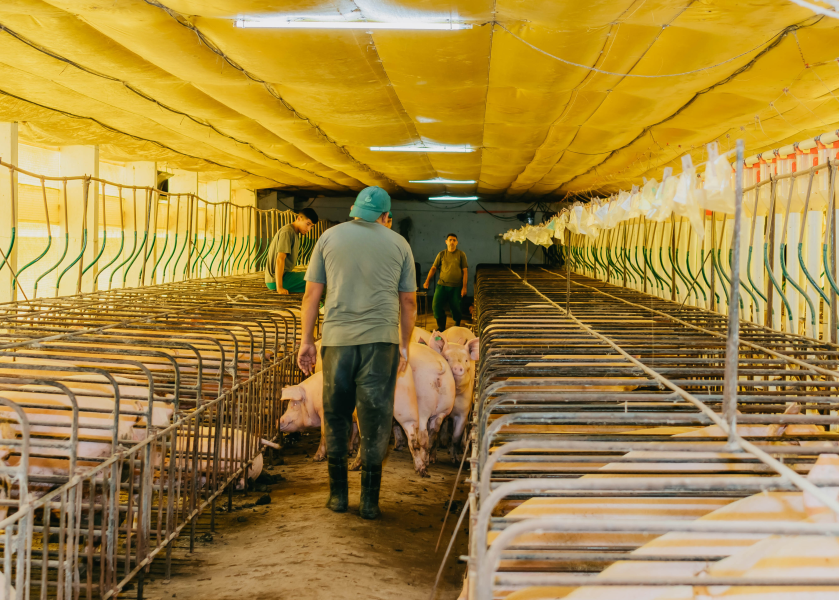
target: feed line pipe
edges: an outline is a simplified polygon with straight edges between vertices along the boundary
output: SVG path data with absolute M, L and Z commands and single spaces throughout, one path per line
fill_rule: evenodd
M 663 249 L 666 226 L 664 222 L 661 222 L 662 225 L 658 253 L 659 262 L 662 269 L 662 276 L 668 288 L 668 294 L 672 297 L 674 292 L 678 293 L 678 287 L 675 281 L 672 280 L 671 274 L 668 273 L 663 261 Z
M 37 291 L 39 282 L 47 275 L 53 271 L 59 266 L 66 256 L 69 245 L 69 230 L 67 192 L 67 181 L 63 180 L 62 184 L 64 212 L 64 246 L 62 254 L 55 264 L 44 272 L 35 280 L 33 296 L 33 299 L 37 298 Z
M 231 205 L 229 209 L 231 211 L 229 228 L 232 227 L 233 235 L 233 243 L 230 248 L 230 252 L 226 254 L 226 258 L 223 262 L 222 271 L 222 275 L 228 270 L 228 274 L 232 274 L 232 264 L 231 262 L 235 254 L 238 241 L 238 231 L 240 219 L 239 216 L 239 206 Z
M 55 288 L 55 294 L 57 298 L 61 280 L 64 276 L 75 264 L 81 260 L 87 245 L 87 236 L 88 232 L 87 223 L 87 211 L 90 180 L 88 176 L 83 181 L 83 202 L 82 221 L 83 225 L 81 247 L 79 254 L 62 272 L 58 277 Z M 81 283 L 81 277 L 79 277 L 79 287 Z M 69 203 L 69 198 L 64 200 Z
M 177 198 L 175 231 L 172 251 L 169 257 L 162 267 L 162 283 L 165 283 L 167 269 L 178 248 L 178 242 L 180 222 L 181 202 L 181 194 L 178 194 Z M 165 254 L 165 248 L 161 253 L 161 259 Z M 167 224 L 167 237 L 168 235 L 168 222 Z
M 136 188 L 134 191 L 134 209 L 135 231 L 135 246 L 129 256 L 114 272 L 120 268 L 123 268 L 123 288 L 126 285 L 128 274 L 134 262 L 142 253 L 146 243 L 148 234 L 148 221 L 150 217 L 150 197 L 153 192 L 146 190 L 144 206 L 146 215 L 146 222 L 143 240 L 138 249 L 136 246 L 136 240 L 138 236 L 137 221 L 137 207 Z
M 759 190 L 760 184 L 754 187 L 755 201 L 754 208 L 752 212 L 752 219 L 750 231 L 750 236 L 748 252 L 747 267 L 747 277 L 752 287 L 757 294 L 763 301 L 768 303 L 768 298 L 762 292 L 760 287 L 753 281 L 751 271 L 751 265 L 753 253 L 754 238 L 758 212 Z M 760 324 L 760 305 L 756 303 L 756 321 Z
M 8 262 L 11 271 L 12 267 L 9 257 L 11 257 L 16 237 L 16 228 L 15 224 L 17 223 L 16 212 L 16 203 L 12 200 L 10 209 L 11 211 L 11 218 L 10 243 L 8 249 L 2 256 L 2 263 L 0 263 L 0 272 Z M 13 173 L 10 173 L 10 199 L 14 200 L 16 196 L 16 180 Z
M 97 275 L 97 279 L 113 264 L 118 260 L 124 247 L 125 237 L 125 224 L 124 215 L 123 194 L 123 190 L 122 186 L 117 186 L 118 192 L 120 208 L 119 207 L 120 219 L 120 244 L 118 249 L 111 261 L 106 264 Z M 116 267 L 112 272 L 109 281 L 109 290 L 110 288 L 110 284 L 113 274 L 116 270 Z M 104 185 L 103 187 L 103 195 L 104 193 Z
M 45 180 L 41 176 L 40 181 L 44 207 L 45 219 L 47 230 L 47 234 L 48 240 L 45 249 L 35 258 L 18 270 L 15 279 L 19 279 L 23 272 L 28 268 L 40 260 L 46 255 L 50 248 L 52 243 L 52 239 L 51 226 L 48 207 L 47 195 L 45 185 Z
M 103 237 L 101 246 L 93 261 L 83 269 L 79 279 L 78 292 L 81 293 L 81 277 L 96 264 L 104 252 L 107 241 L 107 212 L 105 196 L 105 184 L 102 182 L 102 210 L 103 232 Z M 98 227 L 98 223 L 94 223 L 94 228 Z M 94 253 L 95 251 L 95 238 L 94 236 Z M 94 279 L 94 280 L 98 279 L 98 273 Z M 99 182 L 96 183 L 98 188 Z M 95 228 L 93 233 L 96 233 Z
M 153 252 L 156 243 L 158 226 L 159 208 L 161 193 L 153 194 L 154 198 L 152 203 L 154 207 L 154 213 L 153 215 L 154 221 L 152 225 L 150 219 L 147 223 L 147 233 L 151 232 L 151 242 L 149 245 L 148 255 L 143 252 L 144 259 L 141 265 L 141 270 L 139 276 L 139 286 L 145 285 L 145 277 L 146 265 Z M 167 233 L 168 231 L 168 213 L 169 199 L 167 194 Z
M 208 275 L 211 275 L 210 268 L 211 265 L 207 265 L 206 258 L 208 258 L 214 247 L 216 242 L 217 224 L 217 215 L 218 209 L 216 204 L 212 204 L 213 208 L 213 230 L 212 241 L 205 254 L 198 256 L 202 265 L 207 267 Z M 208 211 L 211 204 L 208 203 L 207 209 Z M 206 233 L 205 235 L 205 246 L 206 244 Z
M 198 197 L 190 193 L 189 208 L 189 229 L 192 230 L 190 250 L 187 256 L 186 261 L 182 275 L 182 279 L 187 279 L 189 274 L 194 271 L 192 259 L 197 247 L 198 229 Z M 173 269 L 173 281 L 174 279 L 174 267 Z
M 769 240 L 764 240 L 764 266 L 770 278 L 772 285 L 777 291 L 786 308 L 789 323 L 792 328 L 792 312 L 789 303 L 780 286 L 771 267 L 771 263 L 768 250 L 770 241 L 773 241 L 773 255 L 774 257 L 775 203 L 777 192 L 777 182 L 771 174 L 770 177 L 771 183 L 770 202 L 770 209 L 767 218 L 771 221 L 768 223 L 769 231 Z M 789 333 L 795 333 L 790 328 Z M 770 311 L 768 316 L 772 316 Z
M 202 268 L 203 253 L 207 243 L 207 239 L 209 231 L 208 228 L 208 220 L 209 204 L 204 200 L 205 205 L 204 234 L 201 248 L 196 251 L 196 259 L 193 264 L 191 271 L 193 276 L 200 275 Z M 198 209 L 198 202 L 202 201 L 200 198 L 196 197 L 196 212 Z
M 825 225 L 824 241 L 822 247 L 823 263 L 825 274 L 834 292 L 839 294 L 839 290 L 833 273 L 834 269 L 830 267 L 828 249 L 833 247 L 833 259 L 835 264 L 835 250 L 834 245 L 835 239 L 831 240 L 830 232 L 835 226 L 835 201 L 834 196 L 837 165 L 828 160 L 830 181 L 828 197 L 827 218 Z
M 783 275 L 793 288 L 801 294 L 810 309 L 810 313 L 811 323 L 815 332 L 816 330 L 816 314 L 813 303 L 809 297 L 787 272 L 786 265 L 786 250 L 787 228 L 795 182 L 796 173 L 792 173 L 789 185 L 789 193 L 787 201 L 781 238 L 780 251 L 780 262 L 782 269 Z M 801 254 L 801 243 L 799 240 L 798 247 L 799 257 Z M 812 182 L 812 173 L 810 179 Z M 804 221 L 802 218 L 802 225 Z
M 819 284 L 815 280 L 807 268 L 803 256 L 803 245 L 802 241 L 804 237 L 813 182 L 816 167 L 811 167 L 809 170 L 808 186 L 802 215 L 802 219 L 797 250 L 799 264 L 811 286 L 818 292 L 828 307 L 831 305 L 827 295 Z
M 682 271 L 679 264 L 679 251 L 678 246 L 681 241 L 682 226 L 683 222 L 681 218 L 679 219 L 678 233 L 676 233 L 675 220 L 673 220 L 671 225 L 673 228 L 675 237 L 674 239 L 675 243 L 671 244 L 671 254 L 670 259 L 675 272 L 683 282 L 687 289 L 685 296 L 685 299 L 689 298 L 691 291 L 688 287 L 688 280 Z M 693 292 L 695 300 L 698 302 L 698 294 L 694 288 Z M 690 240 L 690 229 L 688 232 L 688 244 Z
M 166 205 L 166 215 L 165 226 L 166 232 L 163 246 L 160 250 L 160 254 L 154 264 L 151 273 L 151 281 L 153 285 L 155 281 L 156 269 L 165 256 L 166 250 L 168 246 L 170 218 L 170 211 L 173 200 L 177 201 L 179 208 L 180 198 L 180 194 L 171 194 L 167 196 Z M 155 227 L 155 239 L 157 236 L 157 227 Z

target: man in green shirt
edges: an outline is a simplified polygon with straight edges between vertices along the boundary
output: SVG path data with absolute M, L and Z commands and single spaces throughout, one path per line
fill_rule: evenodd
M 306 235 L 318 221 L 318 214 L 312 208 L 303 208 L 294 221 L 282 227 L 273 238 L 268 248 L 265 272 L 265 283 L 269 290 L 276 290 L 279 294 L 284 295 L 291 293 L 303 293 L 305 289 L 304 271 L 293 272 L 297 262 L 300 245 L 300 236 Z
M 307 374 L 313 371 L 317 358 L 313 334 L 321 296 L 326 285 L 330 289 L 325 301 L 321 355 L 323 371 L 323 410 L 330 488 L 328 509 L 343 513 L 348 508 L 347 451 L 353 412 L 356 408 L 361 440 L 360 455 L 362 469 L 360 515 L 366 519 L 376 519 L 380 513 L 378 504 L 382 467 L 391 433 L 397 374 L 407 368 L 410 338 L 416 318 L 416 282 L 413 255 L 406 239 L 385 226 L 391 204 L 389 195 L 382 188 L 368 187 L 360 192 L 349 215 L 356 220 L 332 227 L 321 235 L 313 250 L 306 275 L 306 288 L 302 304 L 302 336 L 297 365 Z
M 445 310 L 447 305 L 449 306 L 456 326 L 460 326 L 462 317 L 461 310 L 461 297 L 467 296 L 467 284 L 468 278 L 467 259 L 465 253 L 457 249 L 458 242 L 456 234 L 452 233 L 447 235 L 445 242 L 447 249 L 438 254 L 423 286 L 426 290 L 438 268 L 442 271 L 435 291 L 432 303 L 432 309 L 437 325 L 437 330 L 441 332 L 446 329 L 447 320 Z

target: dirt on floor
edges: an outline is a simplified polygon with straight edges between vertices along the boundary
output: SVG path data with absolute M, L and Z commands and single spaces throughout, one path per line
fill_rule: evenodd
M 266 474 L 283 479 L 269 484 L 257 483 L 253 491 L 235 494 L 233 512 L 226 512 L 226 495 L 218 499 L 215 532 L 211 531 L 207 514 L 199 521 L 194 553 L 189 553 L 189 529 L 184 530 L 173 553 L 172 580 L 165 582 L 163 556 L 153 564 L 151 575 L 146 578 L 144 598 L 150 600 L 230 600 L 333 600 L 338 599 L 429 600 L 436 575 L 468 491 L 464 471 L 438 552 L 434 552 L 457 471 L 445 450 L 438 452 L 438 463 L 429 467 L 430 478 L 422 478 L 414 473 L 409 450 L 390 451 L 384 467 L 380 504 L 383 514 L 377 521 L 365 521 L 358 516 L 360 472 L 350 472 L 350 510 L 343 514 L 332 513 L 324 507 L 329 490 L 325 463 L 313 463 L 320 433 L 303 434 L 298 443 L 282 449 L 282 465 L 266 467 Z M 465 567 L 457 558 L 467 553 L 467 531 L 463 522 L 434 600 L 454 600 L 460 594 Z

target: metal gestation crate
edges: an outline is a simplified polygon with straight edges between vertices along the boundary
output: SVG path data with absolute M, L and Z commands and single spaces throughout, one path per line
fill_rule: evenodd
M 839 576 L 818 566 L 834 564 L 838 554 L 787 562 L 814 570 L 776 568 L 770 572 L 725 568 L 751 542 L 777 540 L 791 548 L 837 542 L 836 493 L 824 487 L 839 485 L 836 476 L 806 478 L 820 455 L 838 453 L 839 347 L 745 322 L 732 325 L 731 318 L 560 269 L 530 266 L 529 271 L 483 265 L 477 273 L 476 306 L 482 354 L 478 367 L 472 434 L 468 598 L 482 600 L 521 593 L 530 598 L 585 598 L 669 597 L 667 593 L 746 594 L 805 592 L 819 598 L 839 594 Z M 820 521 L 802 513 L 802 496 L 829 511 Z M 775 508 L 750 513 L 748 507 L 761 501 Z M 727 540 L 726 544 L 700 543 L 710 538 Z M 797 509 L 780 510 L 784 502 Z
M 267 291 L 260 275 L 243 275 L 0 305 L 0 445 L 2 560 L 2 598 L 109 598 L 137 576 L 138 597 L 142 597 L 143 576 L 153 559 L 163 552 L 169 568 L 173 540 L 187 527 L 194 544 L 196 517 L 209 508 L 213 520 L 217 500 L 227 489 L 230 503 L 233 490 L 261 465 L 264 442 L 279 442 L 280 389 L 303 378 L 294 358 L 300 338 L 299 300 Z

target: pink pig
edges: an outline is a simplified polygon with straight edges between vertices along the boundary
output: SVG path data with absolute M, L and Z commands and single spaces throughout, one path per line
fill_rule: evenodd
M 443 356 L 450 367 L 456 386 L 456 395 L 453 408 L 450 415 L 452 421 L 453 429 L 449 450 L 454 463 L 461 459 L 458 455 L 458 446 L 463 446 L 462 438 L 467 419 L 472 406 L 475 375 L 475 362 L 479 357 L 479 340 L 468 329 L 457 327 L 448 329 L 444 334 L 434 331 L 429 343 L 429 347 Z

